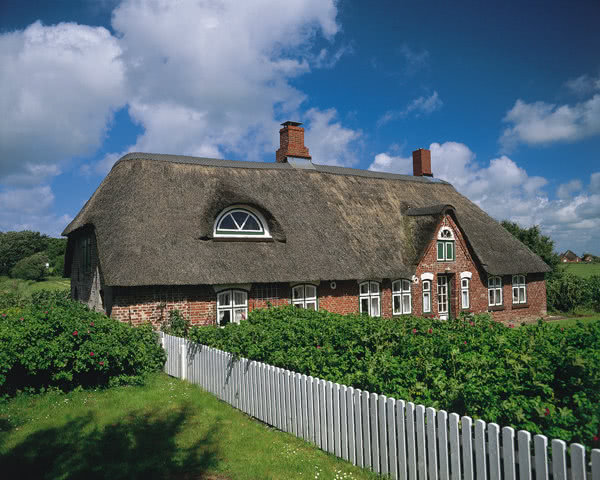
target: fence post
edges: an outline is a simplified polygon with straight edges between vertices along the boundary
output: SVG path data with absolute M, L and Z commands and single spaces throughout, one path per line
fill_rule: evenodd
M 186 346 L 185 341 L 184 341 L 180 343 L 180 351 L 181 373 L 181 379 L 185 380 L 186 378 L 187 380 L 187 373 Z

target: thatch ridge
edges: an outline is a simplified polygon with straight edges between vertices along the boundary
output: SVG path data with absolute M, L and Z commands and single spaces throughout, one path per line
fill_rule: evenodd
M 94 225 L 102 271 L 107 285 L 118 286 L 147 285 L 184 285 L 257 282 L 263 283 L 314 280 L 335 280 L 408 277 L 413 274 L 424 244 L 431 239 L 432 231 L 444 212 L 451 210 L 482 265 L 490 274 L 528 273 L 548 271 L 548 267 L 500 225 L 447 183 L 423 178 L 314 165 L 316 170 L 297 169 L 287 164 L 270 164 L 147 154 L 129 154 L 117 163 L 62 235 L 70 235 L 87 225 Z M 264 214 L 275 242 L 223 242 L 212 239 L 214 220 L 223 209 L 234 204 L 249 204 Z

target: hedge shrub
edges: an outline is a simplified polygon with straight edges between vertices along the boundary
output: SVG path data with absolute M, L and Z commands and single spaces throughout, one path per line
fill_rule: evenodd
M 564 329 L 546 324 L 511 328 L 492 321 L 487 315 L 444 321 L 411 317 L 389 319 L 355 315 L 342 316 L 321 311 L 317 312 L 286 307 L 252 311 L 247 321 L 221 329 L 213 327 L 194 327 L 189 335 L 192 340 L 287 369 L 460 414 L 465 414 L 504 426 L 512 426 L 572 442 L 577 441 L 590 445 L 598 445 L 600 417 L 600 321 Z
M 31 304 L 24 306 L 14 306 L 0 311 L 0 393 L 5 395 L 20 390 L 39 391 L 49 387 L 55 387 L 67 390 L 79 386 L 109 386 L 126 383 L 140 383 L 148 372 L 159 370 L 164 365 L 165 353 L 157 342 L 157 337 L 149 325 L 135 328 L 90 310 L 81 303 L 69 300 L 64 292 L 38 292 L 33 295 Z
M 569 273 L 563 273 L 547 281 L 547 302 L 549 310 L 567 312 L 571 312 L 577 308 L 581 308 L 593 310 L 600 312 L 600 275 L 594 275 L 587 278 L 580 277 Z
M 11 277 L 20 279 L 37 281 L 42 280 L 47 273 L 46 265 L 48 261 L 48 258 L 45 253 L 39 252 L 18 261 L 11 270 Z

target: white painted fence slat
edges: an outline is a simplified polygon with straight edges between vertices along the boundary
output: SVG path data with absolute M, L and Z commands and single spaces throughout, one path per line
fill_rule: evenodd
M 501 480 L 500 447 L 500 438 L 499 440 L 500 429 L 499 425 L 491 422 L 488 426 L 488 444 L 489 458 L 490 476 L 490 480 Z
M 290 427 L 289 432 L 292 434 L 297 435 L 297 412 L 296 403 L 297 399 L 296 395 L 296 391 L 295 374 L 291 372 L 289 379 L 289 389 L 290 405 L 289 409 Z
M 531 439 L 531 435 L 528 431 L 520 430 L 517 435 L 518 448 L 519 470 L 519 480 L 531 480 L 531 450 L 530 445 Z
M 388 456 L 389 458 L 389 474 L 393 480 L 398 480 L 398 465 L 397 442 L 396 406 L 396 400 L 393 398 L 388 398 L 386 403 L 387 413 Z
M 450 452 L 451 464 L 451 480 L 462 480 L 461 469 L 460 449 L 459 428 L 459 416 L 455 413 L 449 413 Z
M 571 461 L 572 478 L 579 480 L 586 480 L 585 447 L 578 443 L 574 443 L 570 445 Z
M 402 400 L 398 400 L 396 403 L 396 414 L 397 436 L 398 466 L 398 478 L 402 480 L 408 480 L 408 456 L 406 442 L 406 403 Z
M 567 471 L 566 448 L 566 443 L 561 440 L 555 439 L 551 441 L 552 449 L 552 460 L 553 480 L 567 480 Z
M 380 395 L 378 399 L 378 419 L 379 441 L 379 448 L 380 456 L 379 454 L 380 473 L 386 476 L 389 472 L 389 451 L 387 439 L 387 397 L 384 395 Z
M 409 480 L 417 480 L 417 467 L 416 448 L 415 425 L 415 405 L 411 402 L 406 402 L 406 444 L 408 457 L 407 462 L 408 476 Z
M 334 428 L 333 421 L 334 417 L 333 404 L 333 384 L 330 380 L 326 384 L 326 398 L 327 434 L 327 451 L 330 453 L 334 453 Z
M 371 463 L 373 471 L 377 473 L 381 472 L 380 466 L 379 449 L 379 440 L 378 417 L 378 395 L 375 393 L 371 393 L 369 399 L 369 409 L 371 440 Z
M 516 480 L 516 470 L 515 439 L 515 432 L 513 428 L 509 427 L 504 427 L 502 430 L 502 435 L 504 471 L 504 478 L 507 480 Z
M 327 395 L 326 388 L 326 380 L 319 380 L 319 390 L 320 418 L 321 448 L 327 452 L 328 447 L 327 442 L 327 403 L 326 399 Z
M 340 423 L 342 418 L 341 413 L 340 390 L 340 385 L 337 383 L 333 383 L 333 408 L 334 444 L 334 450 L 336 457 L 343 458 L 342 454 L 341 433 L 341 427 Z
M 371 457 L 371 439 L 370 430 L 369 407 L 369 391 L 363 391 L 362 393 L 361 404 L 363 444 L 363 454 L 364 466 L 368 468 L 372 468 Z
M 464 477 L 465 480 L 474 480 L 473 456 L 472 435 L 472 419 L 466 415 L 461 418 L 462 434 L 462 446 Z
M 341 385 L 339 393 L 340 409 L 340 448 L 341 458 L 347 461 L 349 460 L 348 447 L 348 433 L 349 415 L 347 407 L 347 392 L 348 388 L 344 385 Z
M 308 377 L 303 374 L 300 379 L 302 404 L 301 406 L 302 412 L 302 436 L 305 441 L 310 441 L 309 433 L 308 418 L 308 381 Z
M 308 376 L 307 381 L 307 393 L 308 415 L 308 423 L 309 437 L 309 441 L 316 444 L 315 435 L 315 425 L 314 402 L 314 392 L 313 388 L 314 380 L 312 376 Z
M 593 449 L 591 453 L 592 475 L 592 480 L 600 480 L 600 449 Z
M 440 480 L 450 480 L 449 459 L 448 429 L 447 418 L 447 411 L 441 410 L 437 412 L 438 447 L 439 457 L 439 472 Z
M 425 423 L 425 407 L 422 405 L 418 405 L 415 410 L 416 424 L 417 455 L 417 461 L 419 476 L 419 478 L 424 480 L 428 479 L 427 470 L 426 434 Z
M 426 409 L 427 425 L 427 441 L 428 463 L 429 478 L 432 480 L 438 480 L 437 445 L 436 420 L 436 410 L 430 407 Z
M 475 454 L 476 476 L 478 480 L 487 480 L 487 457 L 486 448 L 485 431 L 486 423 L 482 420 L 479 419 L 475 421 Z
M 295 398 L 296 420 L 296 436 L 302 439 L 302 431 L 303 427 L 302 420 L 302 407 L 301 403 L 302 397 L 300 389 L 301 387 L 301 383 L 300 381 L 301 375 L 295 372 L 294 377 L 294 388 Z
M 534 435 L 534 453 L 535 475 L 536 480 L 547 480 L 549 477 L 548 467 L 547 448 L 548 444 L 547 439 L 544 435 Z
M 314 441 L 315 445 L 321 447 L 320 412 L 320 396 L 319 392 L 321 383 L 319 379 L 315 378 L 313 380 L 313 398 L 314 426 Z
M 362 422 L 362 409 L 361 405 L 362 401 L 362 393 L 360 389 L 354 390 L 353 406 L 354 410 L 355 428 L 355 452 L 356 460 L 355 464 L 361 467 L 364 467 L 364 454 L 363 445 Z
M 355 428 L 354 397 L 354 388 L 349 386 L 346 390 L 346 400 L 347 422 L 347 432 L 348 454 L 348 459 L 351 463 L 356 465 L 356 460 L 355 441 L 356 437 Z

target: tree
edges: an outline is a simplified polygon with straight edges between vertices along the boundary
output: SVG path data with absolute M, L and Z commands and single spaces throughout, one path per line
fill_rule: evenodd
M 14 278 L 20 278 L 26 280 L 32 280 L 37 281 L 42 280 L 47 273 L 47 269 L 46 265 L 48 261 L 46 254 L 42 252 L 38 252 L 17 262 L 11 271 L 11 276 Z
M 48 241 L 49 237 L 42 235 L 38 232 L 28 231 L 23 231 L 17 232 L 11 231 L 9 232 L 0 233 L 0 275 L 8 275 L 19 260 L 29 257 L 35 253 L 41 252 L 46 250 L 48 246 Z
M 547 276 L 548 279 L 558 276 L 562 273 L 560 266 L 560 260 L 559 255 L 554 252 L 554 241 L 549 237 L 541 234 L 539 227 L 536 225 L 529 228 L 522 228 L 516 223 L 505 220 L 501 222 L 503 227 L 505 228 L 531 250 L 543 259 L 546 264 L 551 267 L 552 271 Z

